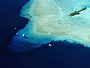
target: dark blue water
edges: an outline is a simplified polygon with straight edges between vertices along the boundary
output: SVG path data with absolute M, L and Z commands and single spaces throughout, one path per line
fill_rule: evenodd
M 1 61 L 0 68 L 90 68 L 90 49 L 88 48 L 86 48 L 79 44 L 71 44 L 65 41 L 63 42 L 52 42 L 50 43 L 54 46 L 53 47 L 49 47 L 48 44 L 46 44 L 39 48 L 21 53 L 16 53 L 11 51 L 7 49 L 9 42 L 10 44 L 10 41 L 15 33 L 20 29 L 24 27 L 28 20 L 19 16 L 20 11 L 21 7 L 29 0 L 1 0 L 0 3 L 0 57 Z M 14 28 L 16 27 L 17 29 L 15 30 Z

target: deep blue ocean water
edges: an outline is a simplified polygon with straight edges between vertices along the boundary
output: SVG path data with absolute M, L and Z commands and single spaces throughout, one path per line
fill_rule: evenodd
M 28 20 L 19 16 L 20 11 L 21 7 L 29 0 L 1 0 L 0 3 L 0 49 L 1 47 L 0 52 L 0 57 L 1 61 L 0 68 L 90 68 L 90 48 L 86 48 L 79 44 L 71 44 L 65 41 L 63 42 L 60 41 L 56 42 L 52 42 L 50 43 L 54 46 L 50 47 L 49 48 L 48 44 L 46 44 L 39 48 L 34 49 L 29 51 L 29 50 L 25 52 L 20 53 L 18 52 L 13 52 L 9 50 L 8 49 L 8 45 L 10 42 L 13 36 L 18 30 L 24 27 Z M 17 29 L 15 30 L 14 28 L 16 27 Z

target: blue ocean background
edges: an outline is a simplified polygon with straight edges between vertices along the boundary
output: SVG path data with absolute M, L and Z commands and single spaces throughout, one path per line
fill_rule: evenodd
M 22 7 L 28 0 L 0 0 L 0 59 L 1 65 L 0 63 L 0 68 L 90 68 L 90 48 L 84 47 L 82 46 L 84 45 L 76 44 L 77 43 L 72 44 L 66 41 L 59 41 L 55 42 L 53 41 L 49 43 L 53 45 L 54 46 L 49 47 L 48 44 L 47 44 L 41 45 L 43 46 L 32 50 L 29 50 L 25 52 L 14 52 L 10 50 L 8 50 L 8 46 L 12 38 L 18 30 L 22 29 L 27 23 L 28 20 L 24 18 L 19 16 L 20 10 Z M 13 28 L 17 28 L 16 30 Z

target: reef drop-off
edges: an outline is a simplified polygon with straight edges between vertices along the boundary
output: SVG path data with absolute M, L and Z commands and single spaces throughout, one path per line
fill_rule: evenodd
M 87 0 L 71 0 L 73 1 L 69 0 L 31 0 L 28 2 L 22 7 L 20 15 L 21 16 L 28 19 L 29 21 L 23 29 L 19 30 L 13 38 L 10 44 L 12 44 L 9 46 L 13 48 L 12 49 L 20 50 L 18 49 L 21 48 L 22 48 L 23 51 L 28 49 L 32 49 L 38 47 L 39 47 L 43 44 L 44 44 L 48 43 L 52 41 L 56 41 L 61 40 L 61 41 L 66 40 L 71 43 L 75 43 L 74 42 L 82 44 L 86 47 L 90 47 L 90 25 L 89 27 L 90 23 L 90 2 Z M 72 15 L 69 14 L 73 13 L 72 14 Z M 82 10 L 83 9 L 85 10 Z

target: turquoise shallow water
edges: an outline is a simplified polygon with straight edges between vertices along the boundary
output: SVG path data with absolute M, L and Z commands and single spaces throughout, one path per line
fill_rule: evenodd
M 61 41 L 66 40 L 71 43 L 76 43 L 74 42 L 82 44 L 86 47 L 90 47 L 90 22 L 89 24 L 90 18 L 89 20 L 90 16 L 90 12 L 89 14 L 90 9 L 89 6 L 90 4 L 88 0 L 82 0 L 84 1 L 80 0 L 79 1 L 77 0 L 70 1 L 68 0 L 62 0 L 64 1 L 58 0 L 60 1 L 56 0 L 55 1 L 53 0 L 45 0 L 47 1 L 41 0 L 31 0 L 28 2 L 22 7 L 20 15 L 21 16 L 28 19 L 29 20 L 25 27 L 17 32 L 15 36 L 13 38 L 11 44 L 17 47 L 18 46 L 22 47 L 26 46 L 28 45 L 26 43 L 31 44 L 28 46 L 32 48 L 31 49 L 38 47 L 39 47 L 43 44 L 44 44 L 48 43 L 52 41 L 56 41 L 60 40 Z M 81 9 L 85 8 L 86 6 L 86 9 L 82 11 L 78 12 L 80 13 L 73 16 L 69 16 L 72 12 L 81 10 Z M 22 45 L 24 43 L 26 44 L 23 46 Z

